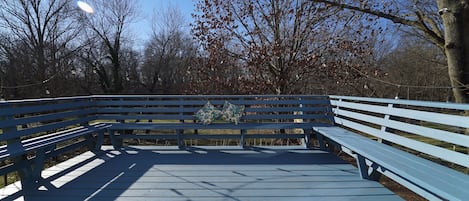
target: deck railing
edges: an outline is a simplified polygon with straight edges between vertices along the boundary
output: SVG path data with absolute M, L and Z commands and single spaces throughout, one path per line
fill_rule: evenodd
M 115 147 L 120 147 L 125 138 L 175 140 L 181 148 L 187 139 L 238 139 L 237 144 L 245 147 L 247 139 L 296 139 L 307 146 L 311 145 L 310 137 L 314 136 L 313 127 L 328 127 L 337 126 L 405 151 L 462 172 L 467 176 L 467 170 L 469 166 L 469 115 L 469 104 L 463 104 L 341 96 L 273 95 L 247 95 L 243 96 L 227 95 L 192 96 L 172 95 L 132 95 L 114 96 L 99 95 L 91 96 L 4 101 L 0 102 L 0 159 L 3 165 L 0 169 L 0 174 L 18 171 L 19 176 L 35 180 L 43 167 L 44 158 L 52 157 L 83 146 L 97 151 L 104 140 L 104 132 L 108 133 Z M 221 110 L 226 101 L 246 108 L 240 123 L 215 122 L 208 126 L 196 123 L 194 114 L 209 101 Z M 350 146 L 338 145 L 341 149 L 360 160 L 361 156 Z M 429 191 L 425 189 L 417 192 L 425 196 Z M 440 195 L 431 195 L 430 198 L 441 198 Z M 229 134 L 223 130 L 237 131 Z M 330 143 L 339 143 L 332 138 Z M 203 130 L 212 130 L 206 134 Z M 383 174 L 389 173 L 384 168 Z M 398 182 L 409 182 L 404 179 Z M 167 132 L 161 130 L 172 130 Z

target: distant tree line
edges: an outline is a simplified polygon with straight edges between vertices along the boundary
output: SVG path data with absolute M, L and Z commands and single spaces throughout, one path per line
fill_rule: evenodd
M 204 0 L 195 2 L 195 10 L 189 33 L 187 19 L 172 5 L 161 11 L 156 11 L 150 25 L 153 31 L 141 50 L 135 46 L 143 33 L 130 29 L 130 25 L 144 19 L 137 1 L 127 0 L 88 1 L 95 11 L 92 15 L 79 10 L 74 0 L 0 0 L 0 93 L 4 99 L 14 99 L 97 94 L 335 94 L 386 97 L 395 97 L 428 100 L 447 100 L 453 93 L 448 75 L 447 58 L 440 45 L 428 38 L 422 30 L 418 28 L 387 23 L 374 15 L 337 5 L 334 1 L 288 0 L 266 0 L 254 1 L 244 0 L 226 1 Z M 421 9 L 413 14 L 429 17 L 438 29 L 443 29 L 443 21 L 439 18 L 436 3 L 420 4 L 416 1 L 406 1 L 399 4 L 408 4 L 407 13 L 416 6 Z M 397 9 L 395 14 L 404 13 L 404 9 L 395 4 L 370 7 L 381 9 Z M 363 9 L 372 4 L 362 4 Z

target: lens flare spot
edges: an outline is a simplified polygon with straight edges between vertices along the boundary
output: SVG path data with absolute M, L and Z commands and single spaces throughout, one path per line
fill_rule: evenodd
M 94 11 L 92 7 L 87 3 L 83 1 L 77 1 L 77 4 L 79 8 L 85 12 L 90 13 L 94 13 Z

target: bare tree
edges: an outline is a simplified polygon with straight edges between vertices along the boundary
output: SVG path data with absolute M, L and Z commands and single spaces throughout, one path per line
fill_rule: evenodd
M 4 52 L 9 52 L 9 59 L 11 65 L 22 66 L 25 68 L 24 74 L 16 74 L 16 76 L 27 76 L 27 78 L 15 77 L 16 81 L 3 84 L 13 86 L 30 86 L 26 89 L 30 96 L 39 96 L 38 91 L 44 91 L 45 86 L 53 88 L 63 83 L 57 83 L 62 79 L 50 80 L 50 78 L 57 77 L 66 78 L 70 69 L 68 65 L 73 58 L 75 52 L 79 47 L 73 42 L 75 37 L 79 34 L 76 24 L 73 20 L 73 1 L 69 0 L 51 0 L 47 1 L 35 0 L 2 0 L 0 3 L 0 26 L 6 28 L 4 33 L 9 35 L 3 44 L 2 48 Z M 57 95 L 61 95 L 64 91 L 52 90 Z
M 352 1 L 348 3 L 343 3 L 342 1 L 328 0 L 313 0 L 311 1 L 325 3 L 325 4 L 357 11 L 389 20 L 395 23 L 407 26 L 413 28 L 419 34 L 439 47 L 446 54 L 448 69 L 448 73 L 456 102 L 465 103 L 469 103 L 469 38 L 465 36 L 469 35 L 469 2 L 466 0 L 445 0 L 423 1 L 418 0 L 406 1 L 390 1 L 385 4 L 378 0 L 358 1 Z
M 120 93 L 124 89 L 123 85 L 122 64 L 122 49 L 129 38 L 126 38 L 128 31 L 129 25 L 139 18 L 139 6 L 135 1 L 127 0 L 108 0 L 104 1 L 96 0 L 91 3 L 95 11 L 93 14 L 81 13 L 79 17 L 82 26 L 89 30 L 88 32 L 87 42 L 90 46 L 84 58 L 93 58 L 88 63 L 98 75 L 100 84 L 104 93 Z
M 378 90 L 377 95 L 381 97 L 392 97 L 396 96 L 410 99 L 440 101 L 446 101 L 449 97 L 448 91 L 450 83 L 447 76 L 440 76 L 445 74 L 446 68 L 446 63 L 444 55 L 438 48 L 432 44 L 426 43 L 417 37 L 407 37 L 391 52 L 378 61 L 382 70 L 386 72 L 385 76 L 378 80 L 373 80 L 368 86 Z
M 150 39 L 145 46 L 144 59 L 142 70 L 142 83 L 149 93 L 161 93 L 165 94 L 176 93 L 180 93 L 186 72 L 186 69 L 189 64 L 191 58 L 194 56 L 196 49 L 193 41 L 185 31 L 185 27 L 187 23 L 177 7 L 170 5 L 163 10 L 154 10 L 154 14 L 152 22 L 152 34 Z

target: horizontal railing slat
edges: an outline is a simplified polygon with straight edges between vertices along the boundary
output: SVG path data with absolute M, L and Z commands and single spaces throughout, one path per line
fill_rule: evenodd
M 447 103 L 442 102 L 420 101 L 413 100 L 393 99 L 374 98 L 364 97 L 343 96 L 339 96 L 331 95 L 330 98 L 333 99 L 340 100 L 359 101 L 390 104 L 405 105 L 413 106 L 426 107 L 445 109 L 465 110 L 469 110 L 469 104 Z
M 0 111 L 0 116 L 16 115 L 27 114 L 35 113 L 48 112 L 56 110 L 71 110 L 79 108 L 89 107 L 93 106 L 93 103 L 85 100 L 86 101 L 59 103 L 42 105 L 26 106 L 16 105 L 12 105 L 12 107 L 4 108 L 3 107 Z
M 178 113 L 182 112 L 185 113 L 190 112 L 194 113 L 201 109 L 201 107 L 181 107 L 175 106 L 177 107 L 105 107 L 97 108 L 96 111 L 98 113 L 124 113 L 128 112 L 149 113 Z M 248 108 L 245 108 L 245 112 L 291 112 L 289 113 L 296 112 L 328 112 L 328 109 L 324 107 L 262 107 Z M 220 107 L 219 110 L 224 108 Z
M 19 125 L 25 125 L 31 123 L 37 123 L 54 120 L 59 120 L 64 118 L 77 117 L 83 117 L 83 115 L 90 115 L 95 113 L 94 109 L 90 108 L 87 109 L 70 111 L 54 113 L 32 116 L 26 116 L 22 118 L 11 119 L 5 120 L 0 122 L 3 128 L 8 127 Z
M 130 114 L 126 115 L 114 114 L 98 114 L 96 118 L 100 120 L 163 120 L 193 120 L 196 118 L 192 115 L 185 115 L 157 114 Z
M 359 103 L 354 103 L 342 101 L 331 101 L 332 105 L 336 106 L 340 108 L 346 108 L 378 113 L 391 115 L 401 117 L 418 120 L 448 125 L 458 127 L 464 127 L 469 128 L 469 117 L 455 115 L 445 114 L 407 109 L 398 108 L 382 106 L 371 105 Z
M 117 108 L 107 107 L 105 108 L 98 108 L 96 109 L 96 113 L 100 114 L 121 113 L 175 113 L 188 112 L 192 112 L 196 109 L 189 108 L 169 107 L 130 107 L 126 108 L 122 107 L 123 108 Z
M 304 119 L 325 119 L 325 121 L 328 117 L 327 115 L 323 114 L 303 114 L 294 115 L 284 114 L 286 115 L 280 114 L 268 114 L 264 115 L 260 114 L 262 115 L 246 115 L 242 117 L 242 119 L 249 120 L 285 120 Z
M 199 106 L 201 107 L 209 101 L 212 105 L 222 106 L 225 102 L 225 100 L 96 100 L 96 106 L 121 106 L 125 107 L 134 106 Z M 227 100 L 232 104 L 249 106 L 256 105 L 295 105 L 306 104 L 325 105 L 329 105 L 329 100 L 245 100 L 231 101 Z
M 160 114 L 129 114 L 125 115 L 113 114 L 103 114 L 101 115 L 97 115 L 96 119 L 109 120 L 196 120 L 195 115 L 182 115 Z M 269 120 L 273 121 L 278 120 L 281 122 L 283 120 L 288 120 L 292 121 L 296 119 L 316 119 L 329 120 L 327 115 L 321 114 L 289 115 L 283 115 L 279 114 L 277 115 L 273 114 L 271 115 L 246 115 L 241 117 L 241 123 L 244 120 Z
M 334 109 L 335 113 L 339 116 L 343 116 L 355 119 L 361 121 L 363 121 L 395 129 L 415 134 L 426 137 L 432 138 L 437 140 L 444 141 L 465 147 L 469 147 L 469 136 L 467 135 L 460 134 L 447 131 L 430 128 L 416 125 L 397 121 L 388 119 L 381 118 L 369 115 L 344 110 Z

